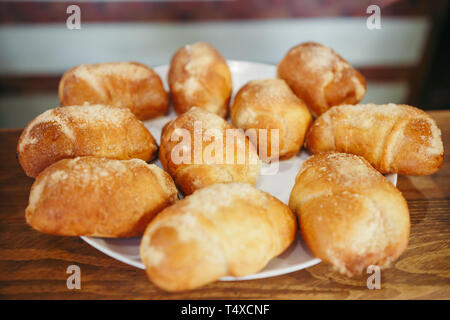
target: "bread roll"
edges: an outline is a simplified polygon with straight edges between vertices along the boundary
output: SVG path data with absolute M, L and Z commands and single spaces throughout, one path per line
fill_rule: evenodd
M 59 96 L 61 105 L 65 106 L 91 104 L 102 104 L 117 107 L 124 107 L 130 109 L 139 119 L 144 120 L 163 115 L 168 111 L 169 105 L 168 95 L 159 76 L 150 68 L 140 63 L 128 62 L 120 63 L 105 63 L 90 65 L 81 65 L 71 69 L 64 74 L 59 84 Z
M 302 146 L 306 132 L 312 120 L 312 118 L 306 106 L 290 89 L 284 80 L 280 79 L 265 79 L 263 80 L 254 80 L 249 82 L 238 91 L 231 110 L 231 118 L 234 125 L 245 130 L 252 129 L 257 129 L 257 139 L 258 151 L 260 159 L 267 161 L 279 159 L 286 159 L 297 154 Z M 278 140 L 271 133 L 274 129 L 278 129 Z M 266 129 L 266 132 L 258 129 Z M 272 144 L 274 141 L 278 146 Z
M 217 114 L 222 117 L 226 117 L 228 110 L 229 101 L 232 91 L 232 85 L 231 74 L 227 64 L 218 51 L 208 43 L 202 42 L 187 45 L 178 50 L 172 58 L 168 77 L 174 108 L 178 115 L 188 111 L 193 105 Z
M 345 105 L 335 107 L 325 113 L 316 120 L 307 134 L 306 145 L 309 152 L 314 153 L 329 151 L 336 151 L 356 154 L 362 156 L 367 160 L 378 170 L 383 173 L 396 173 L 408 175 L 425 175 L 435 173 L 443 163 L 443 145 L 440 131 L 435 122 L 431 117 L 421 110 L 410 106 L 393 104 L 381 105 L 368 104 L 366 105 Z
M 44 170 L 36 179 L 31 189 L 29 204 L 26 210 L 26 219 L 28 224 L 37 230 L 46 233 L 69 236 L 128 237 L 138 236 L 142 234 L 148 224 L 157 213 L 177 200 L 177 190 L 170 176 L 161 169 L 154 165 L 150 165 L 139 159 L 125 160 L 117 160 L 93 157 L 80 157 L 73 159 L 64 159 L 55 163 Z
M 153 159 L 157 151 L 157 144 L 149 131 L 128 109 L 109 107 L 98 105 L 90 106 L 74 106 L 51 109 L 43 113 L 30 122 L 21 134 L 17 148 L 19 162 L 28 176 L 35 177 L 45 168 L 51 164 L 61 159 L 87 155 L 119 159 L 126 159 L 137 158 L 147 161 Z
M 167 124 L 162 130 L 161 143 L 159 153 L 159 157 L 163 166 L 171 175 L 180 189 L 187 195 L 202 187 L 221 182 L 244 182 L 255 184 L 259 173 L 260 164 L 255 148 L 246 136 L 239 130 L 215 114 L 199 108 L 193 108 Z
M 341 57 L 331 49 L 318 43 L 308 42 L 293 47 L 286 55 L 278 65 L 278 76 L 286 81 L 296 95 L 305 102 L 314 115 L 318 116 L 330 108 L 337 105 L 344 104 L 355 104 L 360 102 L 364 97 L 366 90 L 366 82 L 364 78 L 358 71 L 353 68 Z
M 407 246 L 410 228 L 409 215 L 407 204 L 400 191 L 396 188 L 382 175 L 377 171 L 363 158 L 355 155 L 340 153 L 323 153 L 309 158 L 302 166 L 296 178 L 295 184 L 290 196 L 289 206 L 293 212 L 297 214 L 299 220 L 301 235 L 315 256 L 332 265 L 337 271 L 350 276 L 365 272 L 368 266 L 376 265 L 383 269 L 399 257 Z
M 179 291 L 193 289 L 216 280 L 227 275 L 238 277 L 258 272 L 273 258 L 283 252 L 295 239 L 297 227 L 295 217 L 286 205 L 274 197 L 247 184 L 236 183 L 214 184 L 200 190 L 162 211 L 149 225 L 145 231 L 140 248 L 140 254 L 150 280 L 163 289 L 169 291 Z

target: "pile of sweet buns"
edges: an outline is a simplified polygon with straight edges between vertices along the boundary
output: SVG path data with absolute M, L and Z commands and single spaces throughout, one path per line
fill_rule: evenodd
M 193 289 L 226 276 L 242 276 L 261 271 L 270 260 L 284 251 L 296 238 L 298 230 L 313 253 L 340 272 L 350 276 L 360 273 L 370 265 L 387 267 L 400 256 L 407 246 L 410 227 L 408 205 L 400 192 L 382 174 L 428 175 L 437 171 L 443 162 L 443 147 L 440 131 L 431 117 L 417 108 L 405 105 L 358 105 L 366 93 L 365 78 L 329 47 L 314 43 L 304 43 L 293 47 L 279 63 L 277 78 L 250 81 L 239 90 L 228 112 L 232 88 L 232 79 L 228 65 L 217 50 L 207 43 L 200 42 L 181 47 L 172 58 L 168 78 L 172 103 L 178 116 L 163 127 L 160 147 L 141 121 L 165 115 L 169 108 L 169 97 L 160 78 L 150 67 L 137 63 L 107 63 L 78 66 L 65 73 L 59 84 L 60 107 L 48 110 L 31 121 L 21 135 L 17 148 L 19 161 L 27 175 L 36 179 L 31 189 L 26 215 L 26 222 L 40 232 L 66 236 L 123 237 L 142 236 L 140 254 L 150 280 L 163 290 L 174 291 Z M 311 155 L 298 170 L 288 206 L 269 194 L 255 188 L 261 162 L 282 161 L 296 155 L 303 145 Z M 195 147 L 193 142 L 179 147 L 180 138 L 187 134 L 205 134 L 200 152 L 213 149 L 229 129 L 235 130 L 234 156 L 193 161 Z M 249 129 L 278 131 L 278 148 L 271 148 L 267 141 L 251 139 L 242 132 Z M 174 161 L 174 156 L 181 152 L 192 161 Z M 148 163 L 158 155 L 164 169 Z M 213 136 L 206 136 L 208 129 L 217 133 Z M 178 189 L 186 197 L 178 200 Z M 238 162 L 238 154 L 246 156 Z M 231 123 L 225 120 L 230 113 Z

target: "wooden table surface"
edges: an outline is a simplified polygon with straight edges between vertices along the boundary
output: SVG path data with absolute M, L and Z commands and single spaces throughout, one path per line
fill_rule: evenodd
M 449 245 L 450 231 L 450 111 L 435 111 L 430 113 L 436 120 L 442 131 L 445 151 L 445 163 L 437 174 L 421 177 L 399 176 L 398 186 L 407 200 L 411 216 L 411 233 L 408 248 L 390 269 L 381 272 L 381 290 L 369 290 L 366 285 L 368 273 L 356 278 L 348 278 L 333 271 L 324 263 L 286 275 L 259 280 L 232 282 L 217 282 L 193 291 L 182 293 L 167 293 L 158 289 L 148 281 L 143 271 L 120 262 L 103 254 L 76 237 L 61 237 L 42 234 L 27 226 L 24 219 L 24 212 L 33 180 L 24 174 L 15 157 L 16 144 L 21 130 L 0 130 L 0 299 L 7 299 L 406 299 L 450 299 L 450 249 Z M 81 268 L 81 290 L 68 290 L 66 284 L 68 266 L 74 264 Z

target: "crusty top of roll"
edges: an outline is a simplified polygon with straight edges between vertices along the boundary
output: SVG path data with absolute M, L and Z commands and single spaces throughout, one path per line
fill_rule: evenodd
M 67 76 L 72 75 L 84 81 L 90 85 L 90 88 L 94 89 L 98 94 L 106 99 L 110 99 L 107 96 L 108 91 L 107 91 L 104 83 L 102 77 L 106 77 L 112 75 L 119 76 L 123 79 L 127 79 L 127 81 L 140 81 L 155 76 L 159 78 L 154 70 L 143 64 L 135 62 L 108 62 L 110 63 L 87 64 L 82 64 L 67 71 L 63 76 L 60 82 L 59 89 L 58 87 L 60 98 L 64 97 L 63 93 L 65 80 Z
M 288 158 L 296 154 L 303 144 L 304 136 L 311 122 L 312 118 L 304 102 L 295 95 L 287 84 L 283 79 L 275 78 L 251 80 L 240 89 L 235 98 L 231 111 L 231 118 L 234 125 L 245 130 L 250 129 L 267 129 L 266 141 L 259 139 L 255 139 L 258 146 L 258 150 L 260 158 L 265 161 L 279 158 L 284 159 Z M 272 136 L 271 129 L 279 129 L 279 141 L 272 140 Z M 272 146 L 272 142 L 278 143 L 276 150 L 271 150 Z
M 177 117 L 167 124 L 167 126 L 170 126 L 172 122 L 174 129 L 179 128 L 194 129 L 194 125 L 195 121 L 201 121 L 203 129 L 212 129 L 216 128 L 222 130 L 228 128 L 233 128 L 230 124 L 222 118 L 213 113 L 194 106 L 187 112 Z
M 85 128 L 89 126 L 98 126 L 102 124 L 112 127 L 123 127 L 130 119 L 134 119 L 134 115 L 127 108 L 113 108 L 101 105 L 92 105 L 88 106 L 69 106 L 50 109 L 39 115 L 28 124 L 23 133 L 20 141 L 18 150 L 22 152 L 26 146 L 37 142 L 38 138 L 32 129 L 44 123 L 55 123 L 67 137 L 73 141 L 76 141 L 76 130 Z M 129 144 L 134 142 L 130 139 Z
M 330 48 L 320 44 L 312 42 L 307 42 L 298 45 L 290 49 L 278 66 L 278 76 L 286 80 L 296 94 L 305 101 L 308 106 L 315 115 L 319 115 L 324 112 L 332 106 L 347 103 L 359 103 L 363 98 L 366 91 L 366 83 L 364 77 L 356 70 L 344 59 Z
M 174 104 L 175 110 L 178 114 L 185 112 L 191 107 L 196 106 L 217 114 L 223 117 L 227 114 L 228 105 L 228 101 L 232 91 L 232 81 L 230 71 L 226 62 L 218 51 L 211 44 L 204 42 L 197 42 L 195 43 L 186 45 L 178 50 L 172 58 L 168 78 Z
M 118 160 L 87 156 L 61 160 L 46 168 L 36 179 L 31 189 L 28 205 L 26 209 L 26 220 L 34 228 L 42 232 L 60 235 L 74 236 L 79 235 L 106 237 L 128 237 L 141 235 L 150 220 L 160 211 L 177 200 L 177 190 L 170 176 L 160 168 L 139 159 Z
M 243 105 L 246 107 L 243 111 L 239 113 L 236 120 L 240 122 L 251 122 L 256 120 L 257 112 L 255 110 L 262 112 L 267 111 L 265 112 L 276 111 L 273 116 L 277 116 L 277 113 L 283 113 L 284 109 L 282 108 L 276 108 L 279 104 L 292 106 L 290 104 L 302 104 L 302 101 L 291 91 L 289 87 L 283 79 L 271 78 L 263 79 L 252 80 L 239 90 L 238 95 L 241 95 Z
M 411 175 L 426 174 L 432 174 L 442 165 L 444 153 L 441 132 L 433 119 L 425 112 L 417 108 L 406 105 L 389 104 L 381 105 L 372 104 L 356 105 L 341 105 L 332 108 L 318 117 L 307 134 L 306 145 L 309 151 L 314 153 L 326 151 L 335 151 L 353 153 L 363 156 L 375 167 L 384 174 L 392 172 Z
M 85 106 L 74 106 L 60 107 L 48 110 L 35 118 L 26 126 L 19 139 L 17 149 L 19 160 L 27 175 L 34 177 L 46 167 L 52 163 L 63 158 L 71 158 L 77 156 L 101 156 L 120 159 L 140 158 L 147 161 L 153 158 L 157 150 L 156 142 L 151 134 L 141 121 L 137 119 L 128 108 L 117 108 L 100 105 L 87 105 Z
M 216 280 L 225 275 L 240 276 L 256 272 L 263 268 L 268 261 L 286 249 L 295 238 L 297 228 L 295 217 L 288 207 L 276 198 L 247 184 L 237 183 L 218 183 L 196 191 L 191 195 L 164 210 L 149 224 L 142 239 L 140 253 L 150 279 L 161 288 L 171 291 L 176 291 L 192 289 Z
M 75 67 L 67 71 L 61 79 L 58 90 L 60 101 L 63 106 L 82 104 L 105 104 L 117 107 L 124 107 L 128 108 L 140 119 L 144 120 L 164 114 L 167 110 L 168 106 L 168 95 L 158 74 L 152 69 L 144 64 L 133 62 L 109 62 L 111 63 L 83 64 Z
M 199 90 L 204 90 L 203 86 L 200 82 L 199 78 L 203 77 L 210 71 L 209 68 L 218 60 L 225 62 L 221 56 L 213 46 L 205 42 L 198 42 L 186 45 L 180 50 L 187 55 L 187 61 L 183 68 L 184 72 L 185 78 L 176 80 L 173 85 L 173 89 L 183 91 L 186 95 L 191 96 L 195 94 Z M 228 75 L 224 73 L 224 78 Z
M 429 123 L 429 127 L 422 126 L 421 135 L 417 135 L 421 142 L 422 152 L 432 155 L 438 155 L 443 154 L 443 145 L 441 137 L 441 132 L 434 121 L 427 113 L 420 109 L 408 105 L 391 103 L 381 105 L 369 103 L 370 104 L 350 105 L 341 105 L 331 109 L 322 115 L 319 119 L 324 122 L 331 123 L 336 115 L 346 115 L 345 121 L 353 127 L 364 129 L 369 128 L 378 123 L 379 120 L 388 121 L 396 121 L 404 117 L 411 118 L 420 118 Z
M 303 163 L 296 177 L 296 182 L 302 174 L 312 168 L 319 173 L 315 176 L 318 182 L 322 182 L 328 186 L 331 190 L 347 190 L 357 192 L 363 191 L 370 192 L 370 186 L 374 186 L 383 181 L 384 184 L 385 178 L 378 171 L 374 170 L 372 166 L 363 158 L 359 156 L 345 153 L 330 152 L 319 154 L 309 158 Z M 314 190 L 308 188 L 308 192 L 314 193 Z
M 255 183 L 259 173 L 260 163 L 255 147 L 244 134 L 218 115 L 200 108 L 194 107 L 187 111 L 165 125 L 162 131 L 159 158 L 164 168 L 168 171 L 185 194 L 189 194 L 199 188 L 218 182 L 244 182 Z M 182 161 L 178 162 L 172 157 L 181 151 L 190 156 L 188 163 Z M 227 143 L 227 130 L 230 136 L 234 142 Z M 185 129 L 189 135 L 189 141 L 184 137 Z M 222 150 L 222 154 L 215 153 L 216 147 Z M 196 140 L 202 144 L 198 143 L 199 148 L 194 145 Z M 201 131 L 194 132 L 201 127 Z M 199 127 L 195 128 L 198 122 Z
M 44 198 L 43 193 L 45 189 L 51 189 L 52 186 L 59 185 L 63 182 L 67 183 L 68 179 L 72 181 L 78 181 L 78 187 L 82 187 L 88 189 L 94 187 L 103 180 L 103 183 L 107 181 L 112 185 L 121 182 L 120 178 L 124 178 L 126 175 L 133 174 L 133 169 L 137 168 L 149 170 L 157 180 L 158 184 L 167 195 L 171 195 L 172 201 L 176 200 L 177 191 L 169 176 L 160 168 L 152 164 L 148 164 L 144 161 L 139 159 L 119 160 L 91 157 L 79 157 L 71 159 L 64 159 L 50 167 L 45 172 L 40 179 L 37 179 L 30 196 L 27 212 L 34 210 L 38 202 Z
M 76 76 L 86 81 L 91 84 L 93 88 L 97 88 L 100 92 L 104 93 L 99 82 L 101 80 L 101 76 L 106 76 L 112 74 L 116 74 L 130 79 L 131 80 L 140 80 L 145 78 L 149 76 L 149 74 L 153 74 L 153 71 L 149 68 L 143 65 L 138 63 L 120 62 L 116 62 L 112 63 L 106 63 L 90 65 L 88 64 L 83 64 L 78 66 L 73 69 Z M 102 66 L 100 69 L 96 67 L 100 65 Z
M 331 264 L 339 271 L 348 275 L 360 274 L 368 265 L 375 264 L 381 267 L 386 267 L 404 251 L 407 245 L 409 233 L 409 215 L 407 204 L 400 191 L 362 157 L 350 154 L 329 152 L 315 155 L 305 161 L 296 177 L 296 181 L 290 197 L 289 206 L 299 217 L 301 234 L 314 254 L 323 260 Z

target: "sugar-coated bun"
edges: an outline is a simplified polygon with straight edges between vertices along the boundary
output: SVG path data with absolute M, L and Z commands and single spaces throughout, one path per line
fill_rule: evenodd
M 321 44 L 311 42 L 308 42 L 297 45 L 290 50 L 278 65 L 278 76 L 286 81 L 296 95 L 305 102 L 314 115 L 318 116 L 330 108 L 337 105 L 344 104 L 355 104 L 360 102 L 363 98 L 366 92 L 366 82 L 363 76 L 346 61 L 331 49 Z
M 306 132 L 312 120 L 311 115 L 306 106 L 291 90 L 284 80 L 280 79 L 264 79 L 251 81 L 241 88 L 237 94 L 231 109 L 231 118 L 234 125 L 245 130 L 256 129 L 255 140 L 258 146 L 258 151 L 260 159 L 267 161 L 279 159 L 286 159 L 295 155 L 298 153 L 303 144 Z M 278 129 L 278 142 L 275 135 L 271 134 L 273 129 Z
M 399 190 L 395 187 L 381 174 L 377 171 L 362 157 L 343 153 L 322 153 L 311 157 L 304 162 L 297 176 L 290 198 L 289 206 L 293 212 L 297 214 L 299 220 L 301 235 L 315 256 L 330 264 L 338 271 L 351 276 L 365 272 L 368 266 L 375 265 L 381 268 L 387 267 L 400 256 L 407 246 L 410 230 L 409 213 L 406 201 Z
M 369 104 L 365 105 L 344 105 L 335 107 L 318 117 L 307 134 L 306 145 L 309 153 L 317 153 L 327 151 L 335 151 L 356 154 L 362 156 L 378 170 L 383 173 L 396 173 L 408 175 L 425 175 L 432 174 L 440 168 L 443 162 L 444 153 L 441 132 L 432 118 L 422 110 L 406 105 L 398 105 L 394 104 L 380 105 Z
M 226 117 L 228 110 L 228 106 L 232 90 L 232 83 L 231 74 L 228 65 L 221 55 L 214 47 L 207 43 L 203 42 L 196 42 L 198 43 L 189 44 L 179 49 L 172 58 L 168 78 L 174 107 L 177 114 L 181 114 L 187 111 L 194 106 L 210 111 L 222 117 Z
M 180 189 L 187 195 L 202 187 L 221 182 L 243 182 L 255 184 L 259 173 L 260 164 L 256 149 L 244 134 L 216 114 L 195 107 L 180 115 L 175 119 L 166 124 L 162 131 L 159 157 L 163 166 L 171 175 Z M 232 142 L 227 143 L 227 139 Z
M 198 190 L 191 195 L 164 210 L 150 223 L 143 236 L 140 248 L 140 254 L 150 280 L 159 287 L 168 291 L 179 291 L 193 289 L 217 280 L 224 276 L 245 276 L 259 271 L 264 268 L 269 261 L 284 251 L 295 239 L 297 228 L 295 216 L 286 205 L 274 197 L 247 184 L 235 183 L 220 183 Z
M 146 127 L 127 108 L 117 108 L 98 105 L 91 105 L 87 106 L 73 106 L 63 107 L 47 110 L 29 123 L 22 133 L 18 143 L 17 150 L 19 161 L 26 174 L 31 177 L 36 177 L 44 168 L 57 161 L 64 158 L 73 158 L 79 156 L 95 156 L 126 160 L 127 159 L 137 158 L 148 161 L 154 158 L 157 152 L 157 144 L 153 137 Z
M 145 120 L 166 114 L 169 107 L 169 102 L 168 95 L 159 76 L 149 67 L 139 63 L 131 62 L 121 62 L 119 63 L 104 63 L 89 65 L 81 65 L 71 69 L 64 74 L 59 84 L 59 96 L 61 105 L 65 106 L 91 104 L 100 104 L 118 107 L 128 108 L 136 115 L 138 119 Z
M 72 236 L 120 237 L 127 237 L 140 236 L 157 213 L 177 200 L 177 190 L 170 176 L 158 167 L 138 159 L 126 160 L 117 160 L 93 157 L 79 157 L 72 159 L 65 159 L 57 162 L 45 169 L 37 178 L 32 187 L 26 214 L 27 223 L 38 231 L 57 235 Z

